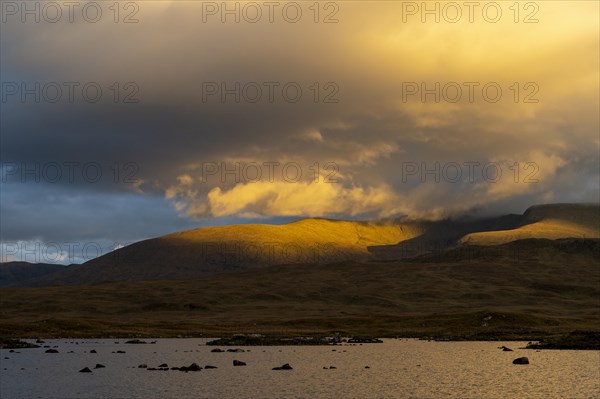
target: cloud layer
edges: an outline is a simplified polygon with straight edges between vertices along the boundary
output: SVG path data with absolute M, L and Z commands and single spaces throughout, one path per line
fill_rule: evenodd
M 280 3 L 269 22 L 267 7 L 258 2 L 262 15 L 256 23 L 246 22 L 258 17 L 250 3 L 227 3 L 241 14 L 222 14 L 220 2 L 142 2 L 116 16 L 104 6 L 101 20 L 91 24 L 75 11 L 74 22 L 21 22 L 19 14 L 3 12 L 1 47 L 3 93 L 1 162 L 11 171 L 2 184 L 2 210 L 4 239 L 13 239 L 26 225 L 31 237 L 52 236 L 51 225 L 65 218 L 59 211 L 36 217 L 39 223 L 21 223 L 30 216 L 14 200 L 28 192 L 38 192 L 32 200 L 39 209 L 48 209 L 47 192 L 64 204 L 70 197 L 111 198 L 103 204 L 114 213 L 118 203 L 138 203 L 142 219 L 165 211 L 161 207 L 172 206 L 181 218 L 154 222 L 175 228 L 194 223 L 214 224 L 226 216 L 234 219 L 317 216 L 344 217 L 384 217 L 406 214 L 437 218 L 477 210 L 481 213 L 521 212 L 532 203 L 568 201 L 598 201 L 599 28 L 597 2 L 536 2 L 537 9 L 521 9 L 518 15 L 500 1 L 501 19 L 489 23 L 493 9 L 476 8 L 471 23 L 463 6 L 459 22 L 447 2 L 440 2 L 440 20 L 407 6 L 421 2 L 345 2 L 320 4 L 318 17 L 308 3 Z M 97 163 L 104 173 L 100 181 L 33 181 L 19 171 L 37 163 Z M 77 202 L 69 208 L 78 219 L 66 228 L 81 233 L 81 214 L 93 218 L 98 206 L 93 200 Z M 114 226 L 102 229 L 104 238 L 121 230 L 134 239 L 149 236 L 162 228 L 149 229 L 146 234 L 117 219 Z M 33 88 L 39 81 L 41 101 L 22 92 L 21 83 Z M 47 82 L 59 83 L 63 97 L 55 103 L 49 101 L 55 88 Z M 97 103 L 87 99 L 98 85 L 103 91 Z M 70 102 L 65 82 L 77 82 Z M 122 23 L 133 11 L 138 23 Z M 292 24 L 297 6 L 302 12 L 300 20 Z M 123 182 L 124 176 L 133 176 L 135 182 Z M 538 23 L 523 23 L 529 17 Z M 120 172 L 115 179 L 114 164 Z

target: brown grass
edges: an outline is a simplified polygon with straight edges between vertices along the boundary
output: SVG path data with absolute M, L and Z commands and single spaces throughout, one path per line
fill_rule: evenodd
M 277 266 L 190 280 L 101 283 L 96 285 L 2 289 L 0 297 L 0 336 L 9 337 L 38 336 L 42 337 L 93 336 L 209 336 L 249 332 L 265 333 L 284 336 L 336 332 L 382 336 L 417 336 L 432 335 L 455 338 L 530 338 L 579 329 L 600 330 L 600 273 L 597 240 L 559 244 L 555 242 L 534 242 L 498 247 L 470 248 L 409 262 L 343 262 L 327 265 L 299 265 Z

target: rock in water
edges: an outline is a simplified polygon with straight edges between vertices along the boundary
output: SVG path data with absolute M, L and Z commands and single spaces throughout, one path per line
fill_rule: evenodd
M 233 360 L 233 366 L 246 366 L 246 363 L 238 360 Z
M 192 363 L 190 366 L 174 367 L 171 368 L 171 370 L 176 370 L 185 372 L 192 371 L 198 371 L 202 370 L 202 366 L 201 368 L 197 363 Z M 166 370 L 169 368 L 164 368 L 162 369 Z
M 187 367 L 187 370 L 190 371 L 200 371 L 202 368 L 196 363 L 192 363 L 191 365 Z
M 79 372 L 84 373 L 91 373 L 92 371 L 87 367 L 84 368 L 80 370 L 79 371 Z
M 513 359 L 513 364 L 529 364 L 529 361 L 527 357 L 521 357 L 514 360 Z
M 275 367 L 271 370 L 291 370 L 293 369 L 289 364 L 285 364 L 279 367 Z

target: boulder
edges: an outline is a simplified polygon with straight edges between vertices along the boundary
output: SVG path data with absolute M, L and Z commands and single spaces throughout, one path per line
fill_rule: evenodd
M 161 368 L 166 368 L 170 367 L 165 363 L 163 363 L 157 367 Z
M 105 366 L 101 364 L 96 364 L 94 368 L 97 369 L 101 368 L 105 368 Z
M 139 367 L 137 368 L 148 368 L 147 364 L 141 364 L 137 366 Z
M 79 372 L 84 373 L 91 373 L 92 371 L 87 367 L 84 368 L 80 370 L 79 371 Z
M 246 352 L 242 349 L 237 348 L 235 349 L 227 349 L 227 352 L 237 353 L 241 353 Z
M 246 366 L 246 363 L 238 360 L 233 360 L 233 366 Z
M 44 352 L 46 353 L 59 353 L 59 351 L 55 349 L 49 349 Z
M 224 350 L 217 348 L 213 349 L 210 351 L 212 352 L 218 353 L 225 352 Z
M 517 364 L 522 365 L 529 364 L 529 361 L 527 357 L 521 357 L 513 360 L 513 364 Z
M 94 353 L 94 354 L 98 352 L 94 349 L 93 349 L 88 353 Z
M 173 369 L 186 372 L 191 371 L 199 371 L 203 369 L 196 363 L 193 363 L 189 366 L 184 366 L 177 368 L 175 368 Z
M 147 344 L 147 342 L 139 339 L 132 339 L 134 340 L 129 340 L 124 343 L 126 344 Z
M 513 350 L 505 346 L 502 346 L 498 348 L 501 349 L 504 351 L 513 351 Z
M 281 366 L 272 368 L 272 370 L 290 370 L 294 369 L 287 363 Z
M 207 365 L 203 368 L 208 369 L 217 369 L 218 367 L 210 365 Z
M 187 367 L 188 371 L 199 371 L 203 368 L 196 363 L 192 363 L 191 365 Z

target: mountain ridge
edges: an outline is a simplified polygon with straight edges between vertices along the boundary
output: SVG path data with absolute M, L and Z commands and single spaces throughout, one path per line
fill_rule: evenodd
M 359 262 L 408 259 L 467 245 L 485 246 L 498 245 L 524 239 L 600 238 L 600 204 L 548 204 L 529 207 L 522 215 L 510 214 L 493 218 L 466 220 L 418 221 L 408 219 L 377 221 L 355 221 L 308 218 L 281 225 L 247 224 L 199 228 L 177 232 L 135 243 L 84 263 L 14 283 L 14 285 L 33 286 L 90 284 L 112 281 L 187 279 L 248 270 L 276 265 L 311 264 L 316 266 L 337 262 L 352 261 Z

